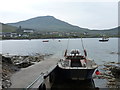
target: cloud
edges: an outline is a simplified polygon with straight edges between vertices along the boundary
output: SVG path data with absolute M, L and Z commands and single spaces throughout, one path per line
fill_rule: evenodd
M 50 15 L 54 16 L 57 18 L 72 24 L 75 25 L 77 25 L 83 27 L 94 29 L 98 29 L 109 28 L 117 26 L 118 18 L 118 13 L 117 8 L 118 10 L 117 2 L 116 2 L 114 1 L 119 1 L 118 0 L 114 0 L 112 3 L 113 0 L 110 0 L 111 2 L 108 2 L 108 0 L 104 0 L 107 2 L 101 2 L 104 1 L 96 0 L 100 2 L 95 2 L 95 0 L 84 0 L 84 2 L 82 2 L 82 0 L 45 0 L 1 0 L 0 10 L 0 14 L 1 22 L 6 23 L 16 22 L 39 16 L 43 16 Z

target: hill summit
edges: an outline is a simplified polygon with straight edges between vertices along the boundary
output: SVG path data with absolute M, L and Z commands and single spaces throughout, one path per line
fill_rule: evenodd
M 8 25 L 11 25 L 17 27 L 21 26 L 23 28 L 29 28 L 39 31 L 60 31 L 58 32 L 66 31 L 64 32 L 68 31 L 66 32 L 72 31 L 76 32 L 80 31 L 81 32 L 86 32 L 84 31 L 89 30 L 87 29 L 81 28 L 77 26 L 72 25 L 68 23 L 55 18 L 56 17 L 50 16 L 42 16 L 33 18 L 23 21 L 22 21 L 15 23 L 8 23 Z
M 118 37 L 118 33 L 119 29 L 118 27 L 110 29 L 104 30 L 92 30 L 84 28 L 82 28 L 78 26 L 72 25 L 64 21 L 58 19 L 52 16 L 41 16 L 37 17 L 26 20 L 14 23 L 9 23 L 7 24 L 15 27 L 19 27 L 21 26 L 23 28 L 32 29 L 36 31 L 37 32 L 45 31 L 46 32 L 52 32 L 56 31 L 61 32 L 78 32 L 84 34 L 82 33 L 86 33 L 90 35 L 110 35 L 108 36 L 113 35 L 117 35 Z

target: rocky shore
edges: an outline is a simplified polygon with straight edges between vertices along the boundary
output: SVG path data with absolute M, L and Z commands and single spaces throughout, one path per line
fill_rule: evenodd
M 95 74 L 94 79 L 105 79 L 107 81 L 106 86 L 106 87 L 111 88 L 119 88 L 120 90 L 120 63 L 110 62 L 106 62 L 108 63 L 104 63 L 104 64 L 99 66 L 100 74 L 101 75 L 96 75 Z
M 27 56 L 13 55 L 14 56 L 8 55 L 0 55 L 0 60 L 1 58 L 0 62 L 0 66 L 1 66 L 0 70 L 0 74 L 2 83 L 2 87 L 1 85 L 0 89 L 4 88 L 2 89 L 6 88 L 9 88 L 12 84 L 10 80 L 10 78 L 12 75 L 13 74 L 18 71 L 22 68 L 26 68 L 34 64 L 43 60 L 44 60 L 44 58 L 45 56 L 49 56 L 50 55 L 43 55 L 37 54 L 33 56 Z

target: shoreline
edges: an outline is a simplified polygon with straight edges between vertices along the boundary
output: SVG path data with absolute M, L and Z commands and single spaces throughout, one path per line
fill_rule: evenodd
M 108 88 L 120 88 L 120 62 L 115 63 L 117 62 L 107 62 L 99 66 L 98 70 L 100 71 L 100 75 L 94 75 L 93 78 L 96 79 L 106 81 L 105 85 L 106 83 L 105 87 Z
M 41 39 L 69 39 L 69 37 L 65 37 L 67 38 L 64 37 L 62 38 L 30 38 L 32 39 L 27 38 L 17 39 L 19 38 L 14 39 L 16 38 L 4 39 L 0 39 L 3 40 L 28 40 Z M 103 38 L 101 37 L 82 37 L 83 38 Z M 80 39 L 81 37 L 77 38 L 72 38 L 74 37 L 70 38 L 71 39 Z M 111 38 L 120 38 L 120 37 L 108 37 Z
M 37 56 L 22 56 L 18 55 L 6 57 L 4 55 L 0 55 L 2 56 L 1 64 L 3 65 L 2 68 L 2 88 L 9 88 L 12 84 L 10 79 L 13 74 L 20 71 L 22 68 L 26 68 L 32 65 L 36 65 L 34 64 L 41 61 L 47 56 L 52 56 L 50 55 L 42 55 L 38 54 Z M 107 62 L 99 66 L 101 68 L 97 68 L 99 69 L 101 73 L 100 75 L 95 75 L 94 73 L 93 79 L 96 80 L 98 80 L 94 83 L 96 84 L 100 85 L 99 84 L 97 81 L 101 81 L 102 82 L 106 81 L 106 83 L 105 87 L 108 88 L 117 88 L 119 87 L 120 89 L 120 78 L 119 78 L 120 76 L 119 76 L 120 67 L 118 67 L 120 64 L 120 63 L 111 62 Z M 117 77 L 114 75 L 118 74 Z

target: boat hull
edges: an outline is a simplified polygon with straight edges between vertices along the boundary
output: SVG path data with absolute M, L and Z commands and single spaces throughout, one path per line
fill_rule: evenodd
M 75 80 L 79 80 L 92 79 L 92 76 L 95 70 L 96 69 L 64 69 L 58 66 L 59 73 L 58 71 L 59 75 L 60 76 L 64 79 L 70 79 Z
M 101 42 L 107 42 L 109 40 L 98 40 Z

